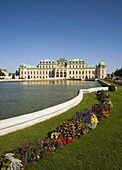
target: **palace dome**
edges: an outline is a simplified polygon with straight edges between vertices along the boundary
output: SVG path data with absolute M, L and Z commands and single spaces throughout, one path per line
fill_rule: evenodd
M 26 65 L 27 64 L 23 63 L 19 66 L 22 67 L 26 67 Z
M 101 66 L 105 66 L 107 65 L 103 62 L 100 62 L 99 65 Z

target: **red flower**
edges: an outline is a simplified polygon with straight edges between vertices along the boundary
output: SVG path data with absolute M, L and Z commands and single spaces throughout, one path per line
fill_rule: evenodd
M 66 142 L 63 142 L 64 145 L 66 145 Z
M 59 138 L 63 137 L 62 136 L 62 134 L 60 132 Z
M 69 136 L 68 138 L 67 136 L 67 140 L 70 140 Z
M 74 141 L 74 139 L 71 139 L 70 142 Z
M 46 150 L 51 151 L 49 148 Z
M 74 136 L 74 141 L 76 139 Z

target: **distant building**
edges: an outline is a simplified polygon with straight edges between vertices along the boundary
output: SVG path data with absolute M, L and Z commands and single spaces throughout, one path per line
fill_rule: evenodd
M 38 66 L 33 66 L 27 65 L 23 63 L 20 65 L 19 72 L 20 78 L 29 79 L 68 79 L 82 79 L 80 80 L 99 78 L 103 78 L 103 80 L 106 76 L 106 66 L 104 62 L 100 62 L 99 64 L 95 65 L 86 65 L 85 67 L 85 63 L 83 60 L 79 59 L 73 59 L 67 60 L 64 58 L 60 58 L 59 60 L 55 61 L 51 59 L 45 59 L 39 62 Z

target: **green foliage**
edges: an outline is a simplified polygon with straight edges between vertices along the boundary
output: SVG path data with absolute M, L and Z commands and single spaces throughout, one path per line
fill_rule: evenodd
M 115 76 L 119 76 L 122 77 L 122 67 L 121 69 L 117 69 L 114 73 Z
M 115 91 L 115 87 L 116 86 L 113 85 L 109 86 L 109 91 Z
M 51 135 L 51 139 L 56 140 L 57 140 L 60 134 L 61 133 L 53 132 Z
M 81 119 L 75 119 L 69 122 L 64 122 L 60 124 L 57 128 L 57 132 L 60 132 L 62 134 L 63 138 L 64 136 L 74 138 L 74 137 L 77 138 L 81 137 L 82 135 L 86 133 L 87 130 L 84 126 Z
M 5 75 L 0 69 L 0 76 L 5 76 Z
M 7 170 L 10 166 L 11 161 L 9 159 L 5 158 L 4 154 L 2 153 L 0 153 L 0 169 L 3 170 Z
M 12 77 L 12 79 L 15 79 L 15 74 L 13 72 Z
M 16 70 L 16 71 L 15 75 L 18 76 L 19 76 L 19 70 Z
M 97 117 L 99 121 L 102 121 L 104 117 L 108 117 L 109 114 L 111 110 L 112 106 L 110 101 L 110 97 L 109 94 L 102 90 L 100 91 L 98 91 L 97 94 L 99 98 L 100 102 L 101 100 L 100 104 L 96 104 L 92 107 L 92 111 Z

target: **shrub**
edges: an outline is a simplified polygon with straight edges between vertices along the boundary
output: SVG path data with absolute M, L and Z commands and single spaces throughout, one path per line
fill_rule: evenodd
M 7 170 L 10 166 L 11 161 L 5 157 L 3 153 L 0 153 L 0 169 L 3 170 Z
M 31 163 L 29 162 L 37 161 L 42 158 L 47 156 L 50 152 L 50 151 L 55 149 L 57 146 L 57 142 L 55 142 L 55 141 L 48 138 L 47 140 L 43 142 L 41 139 L 38 139 L 33 142 L 30 140 L 25 144 L 21 144 L 21 146 L 20 146 L 13 151 L 13 152 L 15 155 L 15 157 L 21 160 L 23 160 L 21 161 L 25 164 Z
M 109 91 L 115 91 L 115 86 L 111 85 L 110 87 L 109 85 Z
M 65 122 L 60 124 L 57 128 L 57 132 L 60 132 L 61 133 L 63 137 L 68 137 L 75 138 L 73 137 L 77 138 L 81 137 L 84 133 L 85 134 L 88 129 L 84 127 L 83 123 L 81 119 L 75 119 L 69 122 Z
M 90 123 L 91 123 L 92 110 L 90 110 L 87 108 L 85 108 L 83 113 L 81 110 L 81 112 L 77 112 L 76 114 L 76 118 L 73 114 L 73 119 L 81 119 L 82 121 L 84 126 L 87 127 L 86 125 Z
M 98 121 L 97 117 L 94 113 L 91 117 L 91 121 L 95 123 L 96 126 L 98 122 Z

